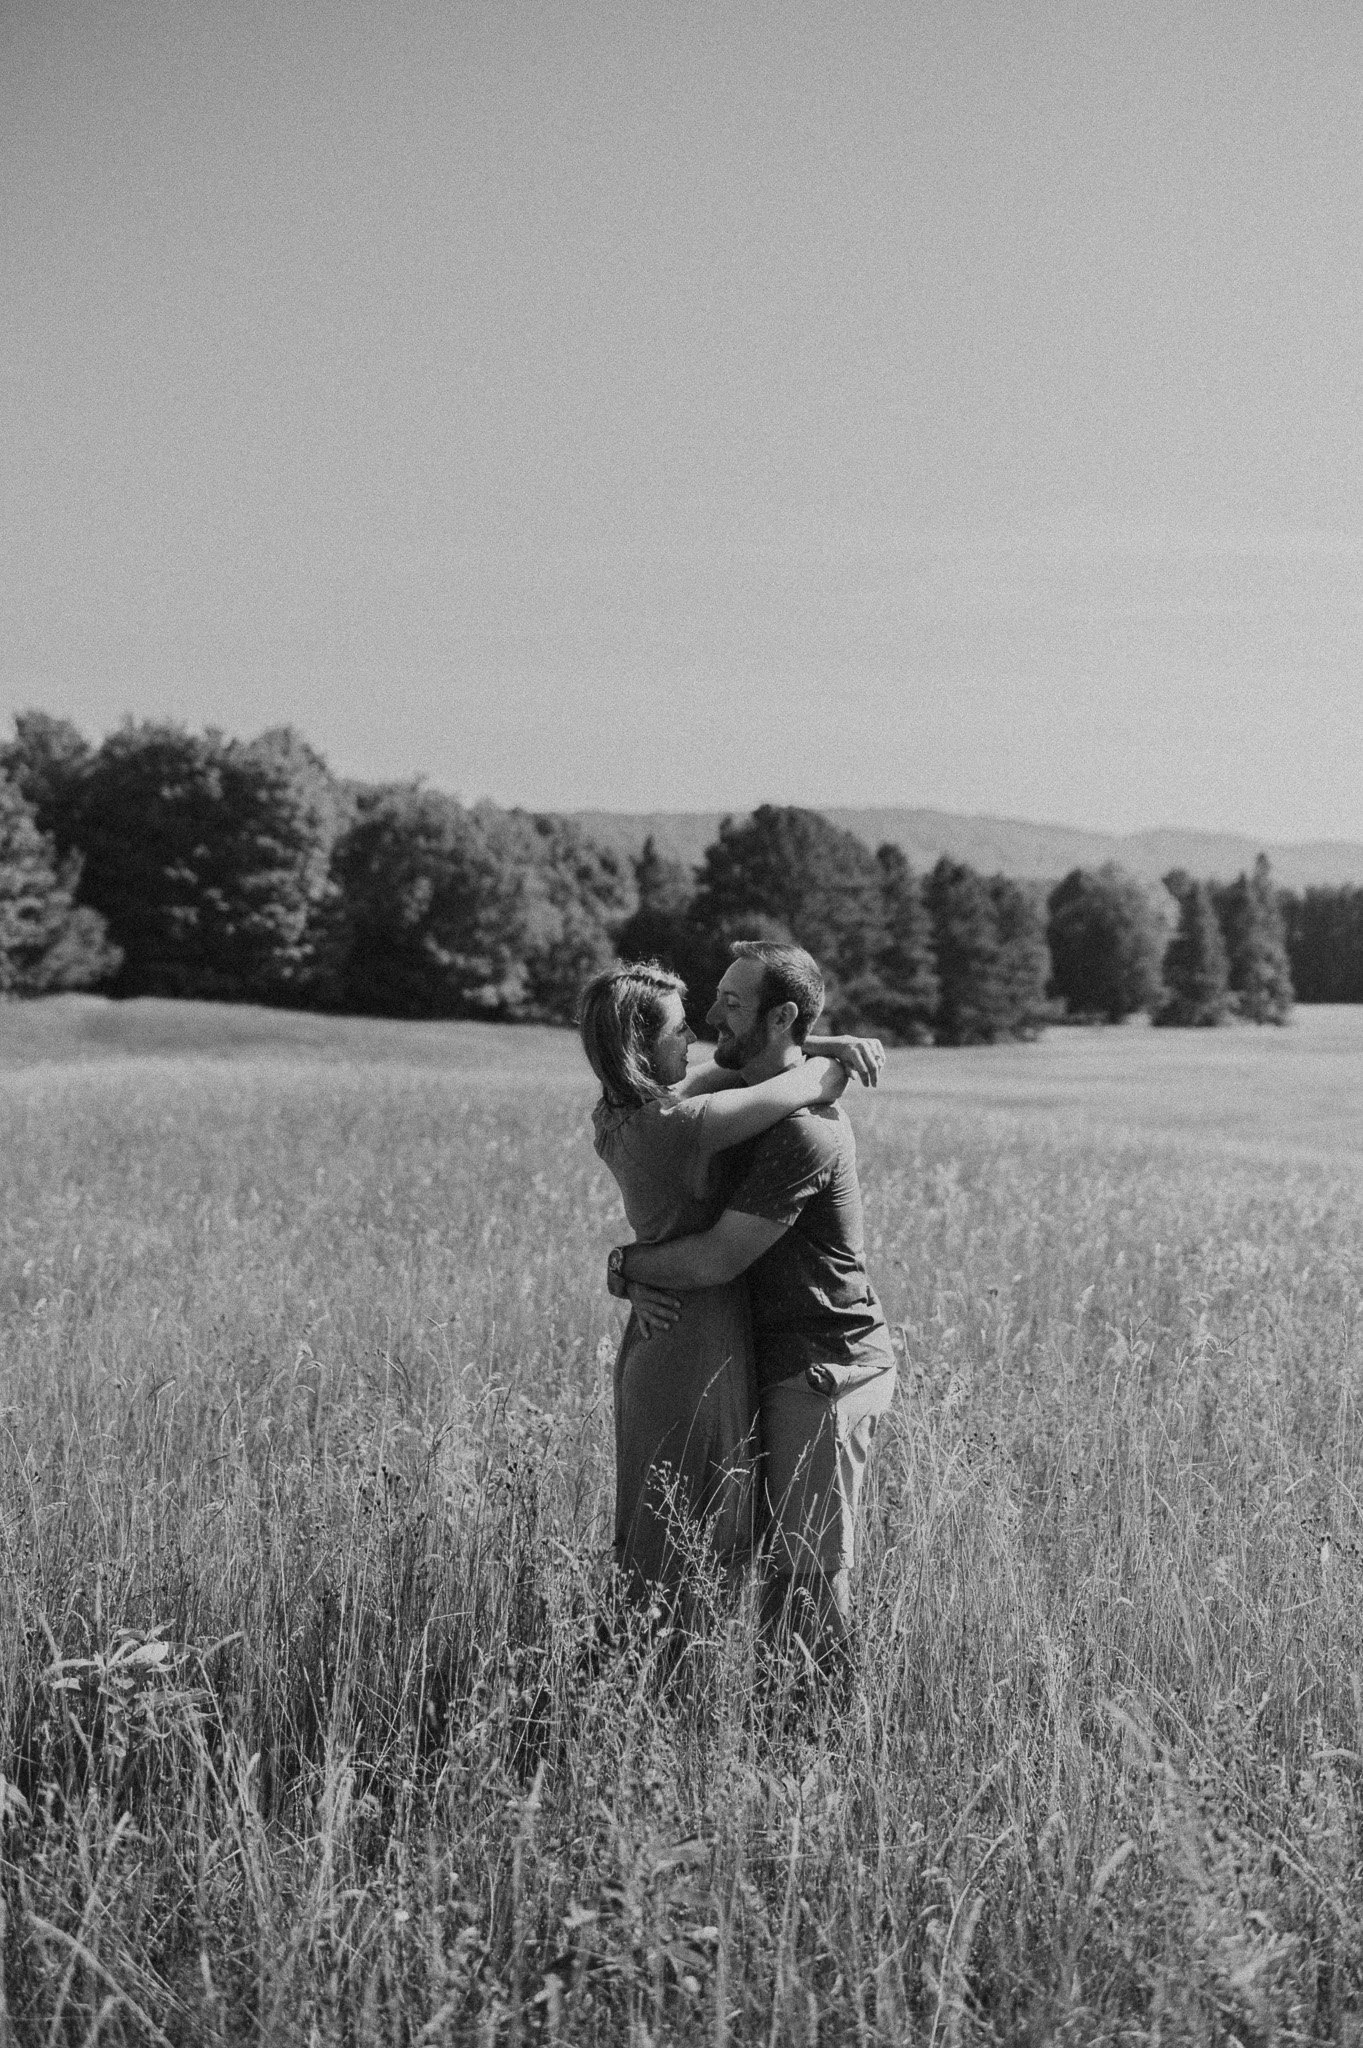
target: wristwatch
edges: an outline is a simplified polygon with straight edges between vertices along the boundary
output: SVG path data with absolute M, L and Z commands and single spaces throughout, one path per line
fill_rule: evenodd
M 607 1264 L 607 1285 L 609 1293 L 618 1298 L 625 1298 L 627 1293 L 625 1267 L 626 1246 L 616 1246 L 609 1252 Z

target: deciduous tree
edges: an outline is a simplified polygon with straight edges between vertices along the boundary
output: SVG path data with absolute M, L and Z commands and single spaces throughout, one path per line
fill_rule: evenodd
M 79 873 L 78 856 L 59 864 L 51 840 L 39 831 L 32 810 L 10 779 L 0 772 L 0 995 L 31 994 L 96 986 L 116 970 L 120 960 L 97 913 L 73 904 L 73 885 Z
M 128 724 L 107 738 L 85 772 L 79 822 L 84 899 L 104 915 L 125 957 L 117 992 L 289 1002 L 313 993 L 330 907 L 330 860 L 342 811 L 340 794 L 320 757 L 290 729 L 274 729 L 249 744 L 169 726 Z
M 571 1021 L 582 982 L 612 958 L 611 933 L 631 898 L 627 878 L 613 855 L 590 842 L 570 820 L 480 806 L 469 809 L 439 792 L 406 787 L 363 791 L 337 855 L 336 872 L 346 909 L 341 994 L 346 1006 L 381 1014 Z
M 874 856 L 861 841 L 811 810 L 764 805 L 743 821 L 725 819 L 699 870 L 693 913 L 701 924 L 713 930 L 760 913 L 784 928 L 818 960 L 825 973 L 847 983 L 870 968 L 884 940 L 881 875 Z
M 744 821 L 725 818 L 699 869 L 690 921 L 718 944 L 714 959 L 720 973 L 728 957 L 726 941 L 732 937 L 783 936 L 806 948 L 820 964 L 828 991 L 828 1020 L 843 1029 L 867 1022 L 859 1006 L 859 995 L 875 975 L 875 961 L 885 941 L 882 877 L 875 858 L 862 842 L 811 810 L 763 805 Z M 693 999 L 707 1007 L 714 991 L 708 986 L 692 988 Z
M 31 809 L 39 831 L 52 840 L 59 861 L 79 842 L 79 814 L 85 775 L 94 753 L 76 726 L 35 708 L 16 713 L 14 737 L 0 748 L 0 773 L 7 774 Z
M 628 868 L 616 853 L 599 845 L 572 820 L 556 814 L 498 810 L 488 805 L 479 812 L 488 845 L 501 872 L 514 878 L 510 910 L 512 943 L 524 983 L 519 1015 L 551 1021 L 573 1021 L 581 984 L 614 958 L 613 936 L 631 905 L 634 890 Z
M 1071 1015 L 1097 1016 L 1116 1024 L 1137 1011 L 1156 1008 L 1161 992 L 1161 959 L 1166 936 L 1148 892 L 1138 881 L 1110 862 L 1095 872 L 1074 868 L 1049 895 L 1047 932 L 1051 961 L 1052 987 Z
M 523 988 L 514 952 L 511 912 L 514 878 L 503 871 L 476 817 L 454 799 L 436 791 L 406 786 L 359 791 L 352 820 L 336 849 L 335 872 L 344 905 L 340 997 L 343 1007 L 373 1014 L 413 1017 L 514 1014 Z

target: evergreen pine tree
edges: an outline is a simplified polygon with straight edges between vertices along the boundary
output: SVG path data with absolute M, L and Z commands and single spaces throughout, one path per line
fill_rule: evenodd
M 999 1010 L 996 1036 L 1015 1038 L 1034 1038 L 1045 1020 L 1047 989 L 1051 966 L 1039 889 L 999 874 L 987 884 L 994 908 L 999 950 L 996 985 L 998 990 Z
M 695 885 L 688 870 L 682 863 L 662 854 L 652 834 L 646 838 L 633 867 L 639 909 L 672 913 L 684 912 L 689 906 Z
M 930 915 L 920 885 L 901 848 L 888 842 L 877 848 L 876 860 L 880 873 L 883 940 L 873 956 L 872 971 L 850 990 L 860 1015 L 877 1031 L 900 1043 L 930 1044 L 939 994 Z
M 1242 873 L 1234 884 L 1216 893 L 1216 905 L 1228 958 L 1228 980 L 1238 1014 L 1257 1023 L 1284 1024 L 1290 1016 L 1293 1002 L 1292 976 L 1288 958 L 1283 914 L 1267 857 L 1261 852 L 1250 875 Z
M 924 896 L 932 921 L 939 994 L 934 1033 L 938 1044 L 961 1045 L 993 1043 L 1007 1028 L 1008 1002 L 1006 997 L 996 906 L 990 887 L 976 871 L 943 855 L 929 875 Z
M 702 970 L 702 978 L 707 978 L 710 947 L 705 944 L 689 916 L 694 883 L 684 865 L 661 855 L 651 834 L 634 863 L 637 906 L 616 932 L 616 949 L 626 962 L 653 960 L 688 979 L 695 967 L 697 946 L 702 944 L 707 956 L 707 968 Z
M 1227 955 L 1209 887 L 1181 875 L 1176 878 L 1180 892 L 1178 928 L 1166 951 L 1162 970 L 1168 997 L 1155 1016 L 1156 1024 L 1210 1026 L 1224 1022 L 1229 1008 Z
M 1363 1003 L 1363 889 L 1349 885 L 1308 887 L 1300 899 L 1283 891 L 1279 897 L 1286 929 L 1286 948 L 1297 1002 L 1307 1003 Z

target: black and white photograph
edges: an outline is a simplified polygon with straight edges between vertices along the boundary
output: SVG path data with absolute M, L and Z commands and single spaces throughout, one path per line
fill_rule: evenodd
M 1174 2048 L 1363 2044 L 1363 8 L 1330 0 L 0 0 L 0 2048 Z

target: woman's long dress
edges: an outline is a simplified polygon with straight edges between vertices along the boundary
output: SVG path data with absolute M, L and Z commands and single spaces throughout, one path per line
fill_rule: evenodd
M 749 1557 L 753 1546 L 758 1404 L 746 1284 L 741 1280 L 683 1294 L 678 1321 L 647 1339 L 632 1311 L 615 1366 L 616 1501 L 615 1544 L 617 1559 L 636 1594 L 679 1584 L 698 1541 L 729 1568 Z M 710 1097 L 662 1098 L 630 1111 L 598 1106 L 594 1119 L 596 1149 L 619 1184 L 629 1222 L 642 1243 L 668 1240 L 709 1229 L 721 1211 L 726 1177 L 707 1161 L 701 1142 Z

